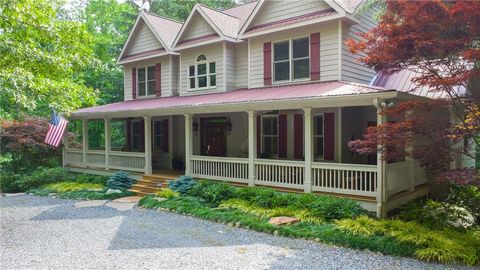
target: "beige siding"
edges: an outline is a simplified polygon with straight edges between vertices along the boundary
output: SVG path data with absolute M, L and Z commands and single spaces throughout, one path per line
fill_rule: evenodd
M 225 43 L 225 49 L 224 47 L 225 53 L 225 83 L 226 87 L 225 90 L 231 90 L 235 88 L 235 75 L 236 77 L 235 68 L 236 64 L 235 59 L 235 45 L 231 43 Z
M 244 42 L 235 45 L 235 53 L 234 57 L 235 65 L 235 69 L 234 73 L 235 79 L 235 88 L 247 88 L 248 86 L 248 42 Z
M 178 95 L 179 91 L 178 89 L 179 85 L 179 56 L 171 56 L 171 64 L 172 82 L 172 95 Z
M 130 43 L 126 51 L 126 55 L 130 55 L 146 51 L 162 48 L 161 44 L 149 28 L 143 21 L 139 21 L 136 32 L 134 34 L 130 39 Z
M 349 39 L 359 40 L 357 33 L 361 32 L 365 32 L 375 27 L 375 23 L 373 17 L 375 11 L 371 10 L 361 14 L 357 17 L 361 23 L 353 25 L 343 24 L 342 27 L 343 36 L 342 37 L 342 67 L 341 65 L 342 73 L 342 80 L 368 84 L 371 81 L 375 74 L 374 70 L 367 67 L 356 61 L 361 55 L 354 55 L 350 53 L 346 45 L 345 46 L 345 41 Z
M 182 51 L 180 63 L 180 95 L 195 95 L 216 92 L 220 92 L 224 91 L 223 64 L 223 43 L 217 43 L 211 45 L 205 46 L 198 48 L 194 48 Z M 194 65 L 196 58 L 199 54 L 205 54 L 208 62 L 216 61 L 216 72 L 217 86 L 213 88 L 198 90 L 188 90 L 188 69 L 190 65 Z
M 193 15 L 194 17 L 190 22 L 189 26 L 183 35 L 182 40 L 194 38 L 212 34 L 216 33 L 215 31 L 202 16 L 197 13 L 197 14 Z
M 249 88 L 262 87 L 263 86 L 263 44 L 266 42 L 273 42 L 290 38 L 305 36 L 307 36 L 312 33 L 320 32 L 320 81 L 326 81 L 337 80 L 338 78 L 339 50 L 338 25 L 337 21 L 332 23 L 310 26 L 299 29 L 285 31 L 251 39 L 250 44 L 250 83 Z
M 172 94 L 170 83 L 171 79 L 170 72 L 170 61 L 169 56 L 160 57 L 137 62 L 138 63 L 131 63 L 124 65 L 124 94 L 125 100 L 132 100 L 132 68 L 136 67 L 137 68 L 139 67 L 152 66 L 158 63 L 161 63 L 161 84 L 162 96 L 171 96 Z
M 259 13 L 257 13 L 256 17 L 253 22 L 252 26 L 268 23 L 285 19 L 315 12 L 331 8 L 330 6 L 324 2 L 318 0 L 314 1 L 304 0 L 283 0 L 281 1 L 277 0 L 275 1 L 266 1 Z

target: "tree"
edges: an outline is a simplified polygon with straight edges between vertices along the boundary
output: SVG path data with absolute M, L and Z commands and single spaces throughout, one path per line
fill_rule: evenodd
M 56 16 L 57 12 L 62 3 L 60 0 L 18 0 L 14 1 L 0 0 L 0 63 L 0 118 L 18 118 L 25 114 L 38 115 L 49 115 L 51 106 L 61 112 L 68 112 L 79 107 L 93 104 L 95 99 L 95 93 L 93 89 L 85 86 L 82 79 L 78 74 L 79 70 L 90 64 L 92 52 L 89 45 L 92 41 L 92 37 L 82 23 L 64 20 Z
M 214 8 L 219 9 L 223 9 L 230 8 L 236 5 L 234 0 L 150 0 L 150 11 L 158 15 L 167 17 L 178 20 L 185 20 L 188 16 L 196 3 L 198 3 Z
M 475 144 L 478 148 L 480 131 L 480 1 L 403 1 L 386 1 L 385 10 L 380 16 L 378 26 L 366 33 L 361 34 L 362 41 L 348 40 L 347 44 L 352 52 L 361 52 L 366 54 L 359 60 L 377 71 L 394 72 L 404 69 L 413 69 L 420 74 L 414 81 L 419 87 L 428 86 L 432 91 L 446 93 L 446 98 L 437 100 L 404 102 L 392 108 L 385 108 L 383 114 L 399 119 L 394 123 L 389 123 L 376 127 L 369 128 L 364 138 L 350 143 L 351 148 L 360 153 L 371 153 L 377 151 L 377 143 L 384 146 L 378 150 L 385 153 L 386 158 L 398 156 L 400 149 L 413 144 L 415 138 L 428 142 L 405 154 L 416 157 L 429 171 L 439 174 L 445 172 L 448 161 L 458 154 L 472 155 L 468 150 L 471 146 L 458 147 L 459 144 Z M 452 111 L 461 119 L 460 123 L 451 123 L 443 121 L 432 121 L 429 117 L 430 112 L 443 109 Z M 470 168 L 446 173 L 449 181 L 466 182 L 458 180 L 467 175 L 471 175 L 470 180 L 476 182 L 478 171 Z M 466 95 L 461 94 L 458 89 L 467 89 Z M 447 160 L 438 160 L 443 154 L 447 156 Z

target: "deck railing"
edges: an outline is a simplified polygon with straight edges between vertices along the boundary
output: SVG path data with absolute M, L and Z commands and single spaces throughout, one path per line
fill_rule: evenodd
M 113 151 L 109 153 L 109 168 L 116 169 L 126 170 L 131 171 L 136 171 L 143 172 L 145 169 L 145 153 L 129 152 L 117 152 Z
M 386 191 L 387 197 L 400 192 L 408 190 L 412 188 L 413 182 L 413 173 L 412 162 L 408 161 L 396 162 L 398 163 L 387 164 L 386 169 Z
M 65 152 L 65 162 L 66 164 L 75 165 L 82 165 L 83 163 L 83 151 L 78 149 L 67 149 Z
M 304 181 L 304 162 L 300 161 L 272 160 L 264 159 L 257 159 L 254 161 L 255 167 L 255 176 L 256 174 L 255 183 L 257 185 L 263 185 L 268 186 L 289 188 L 298 189 L 303 189 Z
M 87 151 L 86 152 L 86 162 L 85 162 L 88 166 L 97 167 L 105 167 L 105 151 L 99 150 L 89 150 Z
M 106 163 L 106 158 L 105 151 L 101 150 L 87 150 L 85 153 L 85 157 L 86 159 L 84 163 L 83 156 L 83 150 L 75 149 L 65 149 L 65 164 L 68 165 L 89 167 L 94 168 L 113 169 L 130 171 L 141 172 L 145 172 L 145 153 L 112 151 L 108 152 L 108 167 Z
M 236 182 L 247 182 L 248 178 L 248 159 L 241 158 L 223 157 L 197 156 L 190 156 L 191 168 L 191 175 L 195 177 L 216 180 Z
M 312 162 L 312 190 L 316 191 L 343 194 L 347 194 L 365 196 L 375 196 L 377 185 L 377 165 L 346 164 Z

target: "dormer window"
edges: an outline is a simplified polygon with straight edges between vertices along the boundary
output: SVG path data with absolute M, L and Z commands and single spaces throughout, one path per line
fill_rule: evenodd
M 215 62 L 208 62 L 206 56 L 203 54 L 201 54 L 196 57 L 195 65 L 189 66 L 188 74 L 189 76 L 189 88 L 193 90 L 196 89 L 211 88 L 216 86 L 216 66 Z
M 286 82 L 309 79 L 310 73 L 310 60 L 309 37 L 303 37 L 305 38 L 290 39 L 273 43 L 273 74 L 274 82 Z

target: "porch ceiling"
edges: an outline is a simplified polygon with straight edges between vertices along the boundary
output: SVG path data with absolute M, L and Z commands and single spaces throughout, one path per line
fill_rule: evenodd
M 72 113 L 72 118 L 93 118 L 105 116 L 120 116 L 161 115 L 191 113 L 244 111 L 249 110 L 284 109 L 308 107 L 326 107 L 349 106 L 372 105 L 372 98 L 393 98 L 397 97 L 397 92 L 386 88 L 340 81 L 331 81 L 329 82 L 311 83 L 250 89 L 239 89 L 226 92 L 200 95 L 166 97 L 147 99 L 139 99 L 92 107 L 80 109 Z

